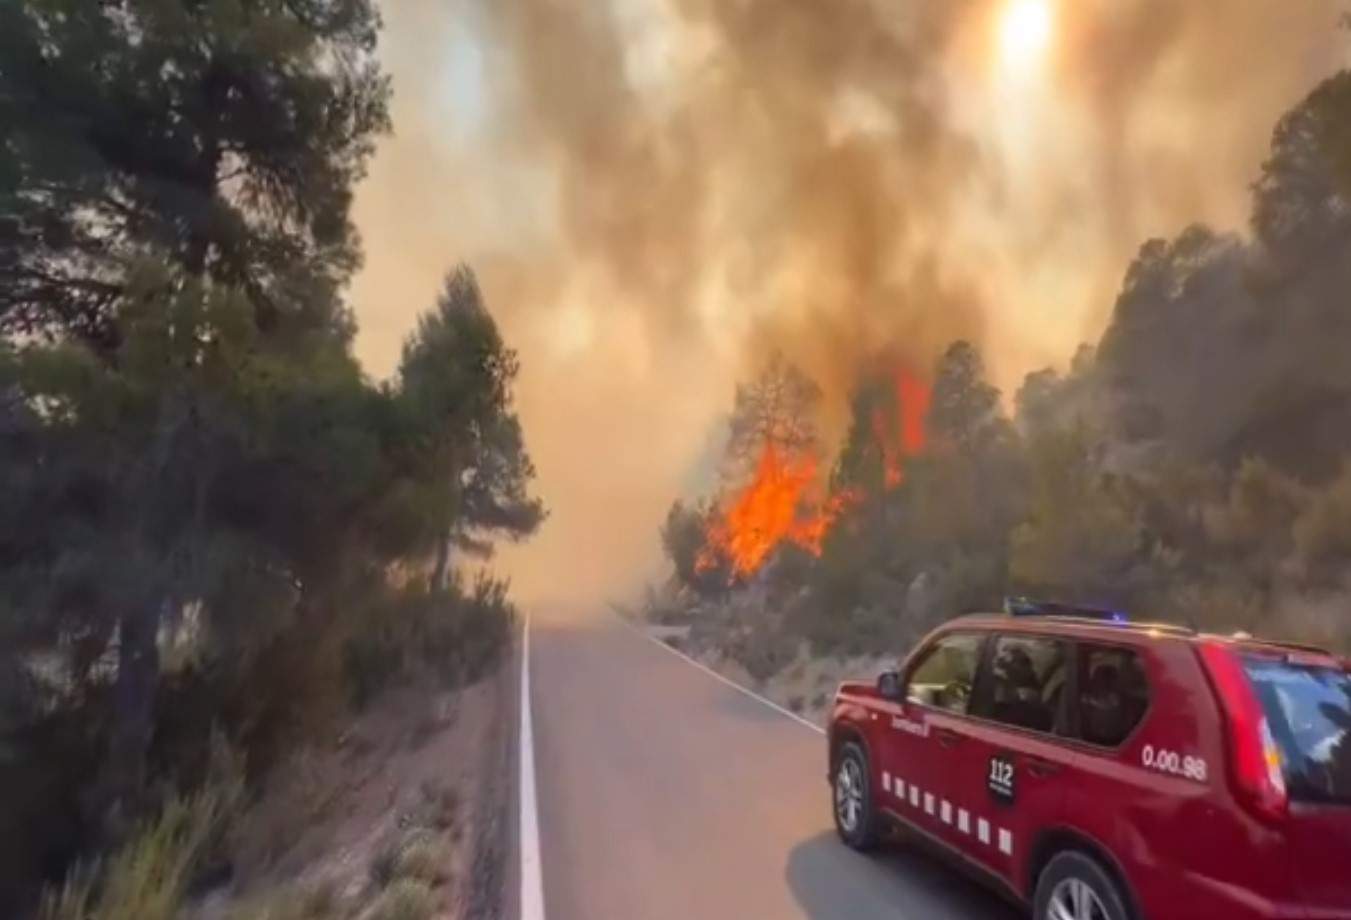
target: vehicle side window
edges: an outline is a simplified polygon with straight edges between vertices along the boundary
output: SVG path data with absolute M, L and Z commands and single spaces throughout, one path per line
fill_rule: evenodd
M 1079 731 L 1083 740 L 1094 744 L 1111 747 L 1120 745 L 1140 721 L 1148 706 L 1149 692 L 1144 670 L 1136 653 L 1128 649 L 1082 644 L 1079 652 L 1078 699 Z
M 974 632 L 944 636 L 931 647 L 911 672 L 906 693 L 907 700 L 961 714 L 965 713 L 972 691 L 984 637 Z
M 1035 731 L 1065 733 L 1068 712 L 1063 704 L 1068 673 L 1068 645 L 1065 641 L 1047 637 L 1006 635 L 997 638 L 990 658 L 988 688 L 983 694 L 982 715 L 998 722 Z

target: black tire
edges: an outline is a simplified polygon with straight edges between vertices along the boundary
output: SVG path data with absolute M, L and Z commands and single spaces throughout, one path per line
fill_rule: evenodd
M 1087 916 L 1068 913 L 1075 920 L 1134 920 L 1126 895 L 1107 871 L 1094 859 L 1079 851 L 1067 850 L 1059 853 L 1051 859 L 1039 876 L 1035 890 L 1033 920 L 1053 920 L 1064 915 L 1051 913 L 1053 899 L 1067 905 L 1072 905 L 1077 885 L 1085 886 L 1097 901 Z
M 841 746 L 832 769 L 831 788 L 831 804 L 837 832 L 844 843 L 854 849 L 864 851 L 874 848 L 880 840 L 881 820 L 873 800 L 867 756 L 857 742 L 847 742 Z

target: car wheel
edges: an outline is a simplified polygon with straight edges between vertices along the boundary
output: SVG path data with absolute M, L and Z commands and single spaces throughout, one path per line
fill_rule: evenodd
M 879 837 L 879 820 L 872 799 L 867 758 L 858 743 L 850 742 L 843 745 L 836 760 L 832 783 L 833 813 L 838 834 L 847 845 L 858 850 L 866 850 L 875 846 Z
M 1124 895 L 1109 874 L 1095 860 L 1080 852 L 1066 851 L 1055 856 L 1041 873 L 1036 886 L 1034 901 L 1034 920 L 1132 920 Z

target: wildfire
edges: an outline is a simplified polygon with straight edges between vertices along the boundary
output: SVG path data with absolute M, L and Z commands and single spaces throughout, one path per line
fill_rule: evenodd
M 903 463 L 905 458 L 923 451 L 927 441 L 925 423 L 931 401 L 931 392 L 928 386 L 906 370 L 899 370 L 895 376 L 894 403 L 894 416 L 880 408 L 875 411 L 873 417 L 874 435 L 882 453 L 885 486 L 889 489 L 897 488 L 903 480 Z
M 843 507 L 843 499 L 822 501 L 814 494 L 819 488 L 817 459 L 813 456 L 787 457 L 771 443 L 762 450 L 754 475 L 748 485 L 740 491 L 710 527 L 698 564 L 701 571 L 713 568 L 726 559 L 736 575 L 745 576 L 757 571 L 774 549 L 783 542 L 796 544 L 814 555 L 820 555 L 822 541 Z
M 841 514 L 863 499 L 858 491 L 848 490 L 826 497 L 820 481 L 818 459 L 811 453 L 791 456 L 771 442 L 764 446 L 751 480 L 727 502 L 709 524 L 705 544 L 695 564 L 700 571 L 709 571 L 727 563 L 732 577 L 753 576 L 780 544 L 791 543 L 819 557 L 824 539 Z M 895 376 L 894 402 L 873 414 L 873 433 L 883 457 L 885 487 L 892 490 L 902 482 L 904 459 L 923 450 L 927 441 L 925 426 L 931 395 L 928 386 L 905 370 Z

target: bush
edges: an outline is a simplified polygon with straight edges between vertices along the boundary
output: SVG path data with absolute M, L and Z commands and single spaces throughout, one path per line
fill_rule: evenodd
M 428 826 L 445 832 L 455 827 L 458 821 L 460 806 L 459 790 L 446 782 L 427 780 L 420 787 L 421 798 L 420 819 Z
M 402 848 L 402 841 L 392 833 L 378 844 L 372 856 L 368 872 L 372 883 L 378 888 L 383 889 L 390 885 L 397 876 L 397 870 Z
M 371 920 L 426 920 L 434 915 L 438 906 L 436 897 L 428 885 L 423 882 L 412 879 L 399 879 L 388 887 L 377 902 L 370 915 Z
M 447 588 L 430 592 L 420 587 L 408 587 L 392 599 L 383 615 L 370 617 L 348 641 L 344 655 L 344 668 L 351 701 L 360 708 L 397 680 L 419 671 L 429 673 L 448 689 L 474 682 L 493 669 L 510 641 L 516 610 L 507 598 L 507 582 L 481 574 L 467 592 L 457 576 L 451 578 Z
M 444 840 L 434 835 L 428 833 L 417 835 L 406 841 L 397 859 L 395 873 L 398 878 L 413 879 L 424 882 L 433 887 L 446 882 L 449 878 L 451 853 Z
M 243 764 L 224 744 L 218 743 L 211 782 L 192 796 L 171 798 L 156 818 L 146 824 L 101 867 L 75 868 L 58 891 L 48 892 L 38 913 L 42 920 L 171 920 L 176 917 L 197 869 L 220 848 L 225 830 L 244 800 Z

